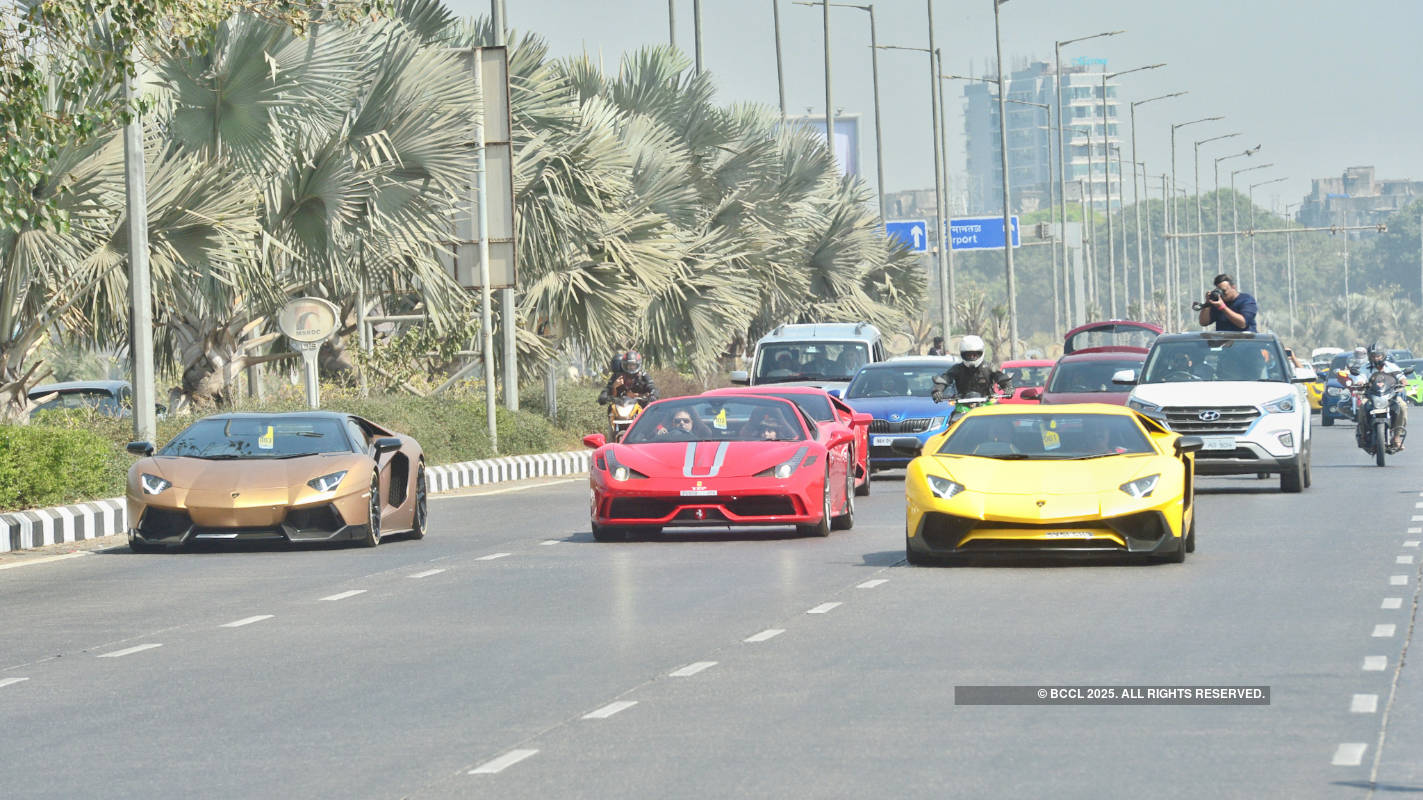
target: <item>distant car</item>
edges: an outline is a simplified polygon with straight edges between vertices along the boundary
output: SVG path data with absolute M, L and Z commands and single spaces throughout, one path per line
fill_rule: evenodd
M 26 395 L 31 402 L 40 400 L 49 395 L 57 395 L 32 409 L 31 414 L 68 409 L 92 409 L 107 416 L 117 417 L 130 417 L 132 413 L 132 388 L 126 380 L 99 380 L 95 381 L 71 381 L 33 386 Z
M 866 496 L 870 494 L 869 446 L 868 431 L 872 419 L 870 415 L 857 412 L 843 400 L 821 389 L 810 387 L 782 386 L 758 386 L 754 387 L 726 387 L 705 392 L 706 395 L 725 395 L 748 394 L 782 398 L 792 401 L 816 423 L 824 445 L 835 431 L 850 430 L 855 436 L 851 449 L 851 460 L 855 467 L 855 495 Z
M 1332 347 L 1320 347 L 1312 350 L 1310 358 L 1311 364 L 1317 372 L 1322 372 L 1329 367 L 1330 363 L 1334 356 L 1345 352 L 1342 348 Z
M 1155 340 L 1164 330 L 1160 327 L 1149 323 L 1126 320 L 1108 320 L 1084 324 L 1069 331 L 1064 338 L 1064 355 L 1083 352 L 1138 352 L 1145 354 L 1149 351 Z
M 1140 369 L 1145 360 L 1145 353 L 1105 351 L 1085 351 L 1065 355 L 1056 364 L 1041 397 L 1041 404 L 1105 403 L 1125 406 L 1131 387 L 1113 383 L 1112 378 L 1117 371 L 1127 369 Z
M 1409 358 L 1395 363 L 1401 368 L 1413 367 L 1413 374 L 1405 376 L 1405 396 L 1409 403 L 1415 405 L 1423 405 L 1423 359 L 1413 359 Z
M 847 454 L 854 434 L 840 429 L 822 444 L 815 423 L 796 404 L 783 398 L 748 395 L 705 395 L 665 399 L 649 404 L 620 443 L 608 444 L 601 433 L 584 436 L 584 444 L 594 449 L 589 477 L 592 494 L 590 524 L 595 541 L 623 541 L 631 535 L 656 533 L 669 528 L 704 528 L 708 526 L 794 526 L 802 536 L 827 536 L 832 529 L 851 529 L 854 521 L 853 468 Z
M 374 548 L 384 535 L 403 531 L 421 539 L 427 528 L 427 487 L 423 454 L 417 442 L 357 416 L 332 412 L 218 414 L 195 421 L 155 453 L 151 442 L 130 442 L 128 451 L 142 457 L 129 470 L 127 494 L 130 548 L 139 553 L 174 548 L 206 540 L 314 542 L 352 540 Z
M 1386 353 L 1389 360 L 1396 362 L 1407 360 L 1413 360 L 1414 356 L 1410 349 L 1388 349 Z
M 933 378 L 958 363 L 959 358 L 948 356 L 905 356 L 862 367 L 845 391 L 844 400 L 857 411 L 870 414 L 873 418 L 869 426 L 869 455 L 871 471 L 905 467 L 911 458 L 894 452 L 891 445 L 895 437 L 912 436 L 923 441 L 945 429 L 953 409 L 952 404 L 936 403 L 932 400 Z
M 733 384 L 753 386 L 771 384 L 812 386 L 834 390 L 843 390 L 859 368 L 864 364 L 884 361 L 886 356 L 879 329 L 866 322 L 852 323 L 818 323 L 782 324 L 758 340 L 750 371 L 732 371 L 730 379 Z
M 999 402 L 1006 404 L 1030 404 L 1038 402 L 1047 381 L 1048 376 L 1056 362 L 1050 359 L 1025 359 L 1027 360 L 1006 361 L 1002 363 L 1000 368 L 1011 376 L 1013 381 L 1013 395 Z

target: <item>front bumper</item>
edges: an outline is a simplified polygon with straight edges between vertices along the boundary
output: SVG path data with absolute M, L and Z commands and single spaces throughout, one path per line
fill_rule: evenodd
M 1013 523 L 962 517 L 935 511 L 923 513 L 906 538 L 906 549 L 927 557 L 1010 558 L 1032 555 L 1050 555 L 1057 557 L 1095 559 L 1111 556 L 1167 556 L 1180 547 L 1179 537 L 1165 514 L 1158 510 L 1147 510 L 1110 518 L 1075 520 L 1057 520 L 1041 523 Z
M 784 480 L 750 477 L 715 479 L 641 479 L 610 486 L 597 475 L 591 481 L 593 498 L 590 518 L 594 524 L 605 527 L 644 527 L 785 526 L 817 523 L 821 520 L 824 482 L 820 474 L 804 468 L 803 474 Z
M 128 531 L 130 541 L 153 546 L 180 547 L 203 541 L 252 541 L 321 542 L 359 539 L 367 535 L 367 524 L 347 524 L 335 502 L 286 510 L 279 522 L 269 524 L 212 526 L 197 523 L 189 510 L 146 506 L 135 516 L 137 524 Z

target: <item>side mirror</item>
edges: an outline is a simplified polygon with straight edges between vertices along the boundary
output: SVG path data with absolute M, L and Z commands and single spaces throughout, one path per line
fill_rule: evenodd
M 1299 383 L 1306 383 L 1314 381 L 1317 377 L 1315 373 L 1312 369 L 1303 367 L 1296 367 L 1294 370 L 1294 382 Z
M 1023 390 L 1020 396 L 1025 400 L 1040 400 L 1044 390 L 1040 387 L 1032 387 Z
M 373 444 L 377 457 L 386 453 L 397 451 L 401 448 L 402 444 L 400 439 L 396 437 L 381 437 L 374 440 Z
M 1197 436 L 1180 436 L 1175 441 L 1175 452 L 1178 457 L 1186 453 L 1200 451 L 1204 446 L 1204 442 L 1202 438 Z
M 842 390 L 839 388 L 831 388 L 825 390 L 827 394 L 833 397 L 840 398 L 842 394 Z
M 874 417 L 870 414 L 861 412 L 857 412 L 852 415 L 852 421 L 854 425 L 861 426 L 859 425 L 868 426 L 872 423 Z
M 1118 385 L 1135 385 L 1139 382 L 1136 369 L 1123 369 L 1115 372 L 1112 376 L 1112 383 Z
M 1403 368 L 1403 374 L 1410 375 L 1414 374 L 1415 370 L 1414 366 L 1408 366 Z
M 847 445 L 853 442 L 856 437 L 852 432 L 846 431 L 840 431 L 831 436 L 827 441 L 828 447 L 833 448 Z
M 921 454 L 922 448 L 922 444 L 919 439 L 912 437 L 897 437 L 891 441 L 891 451 L 897 454 L 912 457 L 917 457 Z
M 583 436 L 582 440 L 583 444 L 590 449 L 596 449 L 606 445 L 606 438 L 604 434 L 600 433 L 594 433 Z
M 749 385 L 749 375 L 748 371 L 742 370 L 735 370 L 730 373 L 730 383 L 737 385 Z
M 151 456 L 155 450 L 153 443 L 146 441 L 133 441 L 126 444 L 126 451 L 131 454 L 144 457 Z

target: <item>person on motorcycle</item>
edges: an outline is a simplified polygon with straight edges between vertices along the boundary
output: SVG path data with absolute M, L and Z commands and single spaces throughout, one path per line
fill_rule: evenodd
M 960 362 L 933 379 L 932 399 L 936 402 L 943 402 L 946 395 L 953 397 L 979 396 L 993 397 L 995 384 L 999 392 L 1006 393 L 1012 392 L 1012 377 L 1007 373 L 994 368 L 984 361 L 984 342 L 978 335 L 965 335 L 960 342 Z M 953 388 L 953 392 L 946 392 L 949 387 Z
M 1400 384 L 1405 380 L 1403 370 L 1387 358 L 1387 352 L 1381 343 L 1375 342 L 1368 347 L 1366 353 L 1367 364 L 1353 376 L 1355 383 L 1366 383 L 1370 375 L 1379 372 L 1395 375 Z M 1403 441 L 1406 435 L 1406 406 L 1402 391 L 1394 396 L 1391 405 L 1390 421 L 1392 430 L 1392 438 L 1388 445 L 1388 452 L 1395 453 L 1403 450 Z M 1359 412 L 1359 429 L 1361 432 L 1366 421 L 1363 417 L 1365 410 L 1361 405 Z
M 657 399 L 657 390 L 650 376 L 644 371 L 641 354 L 634 350 L 628 350 L 614 356 L 611 366 L 612 374 L 607 384 L 598 397 L 599 405 L 606 405 L 612 403 L 614 399 L 626 395 L 637 395 L 639 405 L 644 406 Z

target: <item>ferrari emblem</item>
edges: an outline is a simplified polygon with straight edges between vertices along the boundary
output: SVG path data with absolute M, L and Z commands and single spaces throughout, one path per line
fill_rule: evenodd
M 232 492 L 230 496 L 234 499 L 238 498 L 241 494 L 238 492 Z
M 695 516 L 697 520 L 705 520 L 705 510 L 700 508 L 695 510 Z

